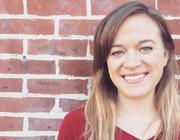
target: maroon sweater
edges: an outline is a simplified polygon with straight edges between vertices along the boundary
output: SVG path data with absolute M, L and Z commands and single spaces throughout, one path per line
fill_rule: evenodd
M 85 122 L 84 109 L 82 108 L 78 109 L 77 109 L 67 114 L 64 119 L 61 125 L 61 127 L 59 131 L 58 140 L 85 140 L 85 139 L 82 135 L 84 131 L 85 126 Z M 116 127 L 115 134 L 115 140 L 140 140 L 134 136 L 123 130 L 118 127 Z M 154 137 L 152 137 L 147 140 L 153 140 Z M 155 140 L 160 140 L 160 138 L 158 138 Z

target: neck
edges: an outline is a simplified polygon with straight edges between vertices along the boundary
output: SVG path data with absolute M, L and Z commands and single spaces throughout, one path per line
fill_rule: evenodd
M 131 119 L 131 118 L 134 119 L 139 119 L 137 120 L 142 119 L 140 120 L 149 118 L 153 116 L 157 116 L 157 114 L 154 101 L 154 94 L 149 94 L 149 96 L 137 98 L 129 98 L 122 95 L 121 97 L 120 95 L 120 109 L 119 113 L 121 114 L 118 114 L 122 117 L 128 118 Z
M 154 94 L 149 94 L 149 95 L 145 97 L 131 98 L 125 97 L 121 95 L 119 101 L 120 99 L 120 105 L 117 120 L 117 126 L 122 129 L 126 131 L 140 139 L 148 139 L 148 138 L 153 136 L 156 135 L 156 134 L 160 128 L 161 123 L 160 118 L 156 110 L 154 102 Z

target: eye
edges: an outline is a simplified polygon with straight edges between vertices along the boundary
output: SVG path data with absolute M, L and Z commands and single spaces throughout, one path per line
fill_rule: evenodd
M 153 48 L 149 46 L 150 47 L 144 47 L 140 48 L 140 52 L 145 53 L 147 53 L 153 50 Z
M 125 53 L 124 52 L 119 50 L 117 51 L 113 51 L 112 54 L 114 56 L 121 56 Z

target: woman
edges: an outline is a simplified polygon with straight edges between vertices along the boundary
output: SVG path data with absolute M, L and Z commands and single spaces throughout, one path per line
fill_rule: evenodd
M 174 45 L 166 24 L 158 11 L 139 2 L 134 1 L 123 5 L 112 12 L 103 19 L 97 28 L 94 40 L 94 45 L 93 84 L 92 95 L 84 107 L 71 112 L 67 115 L 62 123 L 59 133 L 58 140 L 140 140 L 148 139 L 151 140 L 176 140 L 180 139 L 179 134 L 179 130 L 180 122 L 179 117 L 180 111 L 178 97 L 177 81 L 175 80 L 174 76 L 176 72 L 176 63 L 174 59 Z

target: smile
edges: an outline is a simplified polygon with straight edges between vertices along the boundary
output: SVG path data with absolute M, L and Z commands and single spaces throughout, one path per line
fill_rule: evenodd
M 142 81 L 144 78 L 148 73 L 140 73 L 142 74 L 138 74 L 134 75 L 136 74 L 130 75 L 125 75 L 121 76 L 127 81 L 125 82 L 132 83 L 136 83 Z

